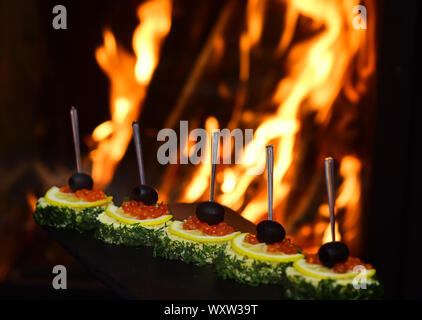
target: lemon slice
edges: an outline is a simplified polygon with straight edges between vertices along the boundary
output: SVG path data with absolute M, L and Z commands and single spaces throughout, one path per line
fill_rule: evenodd
M 114 205 L 109 205 L 106 210 L 106 214 L 121 222 L 128 224 L 138 224 L 146 226 L 151 226 L 155 225 L 162 224 L 170 220 L 173 217 L 170 214 L 161 216 L 157 218 L 147 219 L 139 220 L 141 219 L 132 218 L 125 216 L 124 213 L 123 209 Z
M 51 187 L 47 192 L 45 196 L 45 200 L 51 205 L 56 206 L 76 208 L 87 208 L 101 206 L 105 205 L 112 201 L 112 197 L 111 196 L 106 199 L 101 200 L 92 202 L 85 201 L 77 197 L 72 193 L 67 193 L 61 192 L 58 187 Z
M 333 272 L 330 268 L 317 264 L 311 264 L 306 261 L 306 259 L 302 259 L 295 262 L 293 266 L 296 270 L 308 276 L 320 279 L 349 279 L 353 278 L 359 274 L 359 273 L 351 271 L 342 274 Z M 375 273 L 375 269 L 366 270 L 366 277 L 372 277 Z M 360 273 L 362 274 L 362 270 Z
M 298 253 L 296 254 L 272 253 L 268 253 L 266 250 L 268 246 L 264 243 L 255 244 L 255 245 L 244 242 L 244 239 L 247 233 L 243 233 L 233 239 L 231 243 L 233 250 L 238 253 L 257 260 L 276 262 L 289 262 L 298 260 L 304 257 L 303 254 Z
M 187 230 L 183 229 L 184 222 L 180 221 L 175 221 L 169 226 L 168 230 L 171 234 L 190 240 L 201 242 L 223 242 L 228 241 L 234 238 L 240 232 L 234 232 L 230 234 L 223 236 L 213 236 L 205 235 L 199 230 Z

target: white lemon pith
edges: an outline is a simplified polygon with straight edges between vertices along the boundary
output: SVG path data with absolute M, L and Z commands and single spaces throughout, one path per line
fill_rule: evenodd
M 298 253 L 296 254 L 272 253 L 266 252 L 267 245 L 264 243 L 254 244 L 245 243 L 244 239 L 247 233 L 243 233 L 234 238 L 231 242 L 231 246 L 233 250 L 239 254 L 258 260 L 276 262 L 289 262 L 298 260 L 303 258 L 303 254 Z
M 306 259 L 300 259 L 293 264 L 294 269 L 307 276 L 319 279 L 350 279 L 356 277 L 359 273 L 351 271 L 344 273 L 336 273 L 329 268 L 322 265 L 316 264 L 307 263 Z M 375 269 L 366 270 L 366 277 L 368 278 L 372 277 L 375 273 Z
M 114 205 L 109 205 L 106 210 L 106 214 L 111 217 L 120 222 L 127 224 L 139 224 L 145 226 L 151 226 L 155 225 L 162 224 L 168 221 L 172 218 L 172 215 L 168 214 L 156 218 L 148 219 L 139 220 L 141 219 L 132 218 L 125 215 L 123 209 Z
M 187 230 L 183 229 L 184 221 L 175 221 L 168 227 L 168 232 L 172 234 L 180 237 L 186 239 L 194 241 L 203 242 L 225 242 L 230 240 L 240 233 L 238 232 L 234 232 L 230 234 L 223 236 L 213 236 L 205 235 L 199 230 Z
M 61 192 L 58 187 L 51 187 L 45 195 L 45 199 L 50 205 L 63 207 L 80 208 L 88 208 L 102 206 L 107 204 L 112 201 L 112 196 L 108 197 L 102 200 L 91 202 L 85 201 L 77 197 L 74 193 L 69 193 Z

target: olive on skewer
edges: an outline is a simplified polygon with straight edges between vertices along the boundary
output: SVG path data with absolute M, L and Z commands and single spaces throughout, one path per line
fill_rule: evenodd
M 91 190 L 93 187 L 93 179 L 88 175 L 84 173 L 80 172 L 76 172 L 69 178 L 68 183 L 69 186 L 72 191 L 75 192 L 78 190 L 84 189 Z
M 49 189 L 44 196 L 39 199 L 34 214 L 35 220 L 41 225 L 45 225 L 58 228 L 75 229 L 81 231 L 90 230 L 95 228 L 98 216 L 105 211 L 106 207 L 112 202 L 112 197 L 107 195 L 101 190 L 93 190 L 94 183 L 92 177 L 82 172 L 78 122 L 78 117 L 76 108 L 72 107 L 70 111 L 73 135 L 74 146 L 77 170 L 68 180 L 68 185 L 60 187 L 54 186 Z
M 284 284 L 288 298 L 297 299 L 376 299 L 381 297 L 383 289 L 379 281 L 374 277 L 375 273 L 375 269 L 369 264 L 364 263 L 358 257 L 349 257 L 349 250 L 346 244 L 340 241 L 336 241 L 335 228 L 335 214 L 334 159 L 331 157 L 327 157 L 324 162 L 330 216 L 331 236 L 331 241 L 324 244 L 320 247 L 317 254 L 305 254 L 305 258 L 294 262 L 293 265 L 286 268 L 284 275 Z M 367 290 L 360 290 L 362 288 Z
M 210 225 L 216 225 L 223 221 L 224 219 L 224 207 L 221 205 L 213 201 L 208 201 L 200 203 L 196 209 L 196 215 L 198 219 L 202 222 L 204 222 Z
M 158 200 L 158 194 L 156 190 L 152 187 L 148 185 L 142 184 L 138 186 L 137 186 L 132 190 L 131 194 L 131 198 L 136 201 L 141 202 L 146 205 L 151 205 L 155 204 Z
M 257 238 L 260 242 L 268 244 L 273 244 L 277 242 L 282 242 L 284 239 L 286 234 L 285 230 L 281 224 L 275 221 L 271 220 L 266 220 L 259 222 L 256 228 L 257 234 Z
M 134 141 L 137 158 L 139 175 L 140 175 L 140 182 L 141 184 L 132 189 L 131 196 L 132 200 L 136 201 L 141 202 L 146 205 L 154 205 L 158 200 L 158 194 L 156 190 L 151 186 L 147 185 L 145 182 L 145 176 L 143 162 L 141 143 L 139 128 L 138 122 L 134 121 L 132 124 Z
M 145 245 L 151 245 L 153 240 L 157 236 L 157 232 L 163 228 L 168 222 L 172 220 L 172 215 L 166 204 L 162 203 L 157 203 L 158 199 L 158 193 L 153 187 L 145 183 L 145 179 L 142 155 L 140 132 L 138 123 L 135 120 L 132 125 L 135 148 L 137 156 L 138 170 L 141 184 L 132 189 L 130 196 L 131 200 L 123 202 L 121 206 L 111 205 L 107 208 L 106 212 L 99 217 L 99 226 L 95 235 L 97 239 L 113 244 L 119 244 L 135 247 Z
M 286 232 L 283 226 L 279 223 L 273 220 L 273 145 L 267 145 L 266 150 L 268 212 L 268 219 L 259 222 L 256 228 L 256 235 L 251 233 L 243 233 L 234 238 L 231 242 L 230 246 L 224 251 L 220 253 L 216 260 L 215 266 L 217 274 L 224 278 L 231 278 L 243 284 L 247 284 L 254 286 L 261 284 L 277 283 L 281 282 L 283 271 L 288 265 L 297 260 L 303 258 L 300 250 L 290 238 L 286 238 Z
M 266 156 L 267 178 L 268 218 L 268 220 L 261 221 L 257 226 L 256 230 L 257 232 L 257 238 L 260 242 L 268 244 L 272 244 L 283 241 L 286 235 L 286 232 L 283 226 L 279 223 L 273 220 L 273 176 L 274 154 L 273 145 L 266 146 Z
M 194 263 L 197 265 L 203 265 L 213 262 L 218 252 L 225 248 L 231 240 L 240 233 L 224 221 L 225 215 L 225 208 L 214 200 L 214 189 L 219 137 L 219 132 L 213 132 L 212 139 L 210 187 L 210 196 L 209 201 L 202 202 L 196 207 L 194 215 L 187 218 L 188 219 L 174 221 L 156 242 L 154 253 L 165 258 L 178 259 L 187 263 Z
M 218 152 L 218 138 L 219 136 L 217 132 L 214 132 L 212 138 L 211 174 L 210 179 L 210 200 L 200 203 L 196 209 L 196 217 L 202 222 L 206 223 L 210 225 L 216 225 L 224 221 L 224 207 L 218 203 L 214 201 L 214 189 L 215 181 L 216 165 Z

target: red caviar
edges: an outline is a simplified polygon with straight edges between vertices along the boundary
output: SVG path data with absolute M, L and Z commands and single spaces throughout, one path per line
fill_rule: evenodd
M 139 220 L 150 219 L 158 218 L 158 217 L 169 214 L 169 210 L 167 205 L 163 204 L 155 205 L 145 205 L 141 202 L 133 201 L 127 201 L 122 203 L 122 207 L 124 212 L 129 215 Z
M 81 189 L 82 190 L 77 190 L 75 193 L 75 195 L 79 198 L 89 202 L 93 202 L 107 199 L 107 197 L 103 191 L 102 190 L 94 189 L 93 190 Z
M 61 187 L 59 190 L 64 193 L 73 193 L 73 192 L 70 187 L 71 186 L 66 185 L 66 186 Z
M 287 254 L 296 254 L 298 253 L 298 249 L 297 247 L 290 238 L 284 238 L 282 242 L 278 242 L 267 246 L 267 252 L 281 252 Z
M 199 230 L 203 233 L 207 235 L 214 236 L 224 236 L 230 234 L 234 232 L 234 229 L 226 223 L 224 222 L 220 222 L 219 224 L 215 225 L 210 225 L 206 223 L 202 222 L 195 216 L 194 217 L 188 218 L 184 224 L 183 225 L 183 229 L 186 230 Z
M 256 236 L 252 234 L 247 234 L 244 239 L 244 241 L 250 244 L 255 245 L 253 244 L 258 244 L 259 242 Z
M 267 245 L 267 252 L 274 253 L 294 254 L 298 253 L 298 251 L 297 247 L 290 238 L 286 238 L 281 242 L 275 242 L 277 243 Z M 256 236 L 252 234 L 247 234 L 244 239 L 244 241 L 250 244 L 255 245 L 253 244 L 258 244 L 259 242 Z
M 319 255 L 317 254 L 305 254 L 305 258 L 307 262 L 308 263 L 313 264 L 317 264 L 322 265 L 321 261 L 319 259 Z
M 363 263 L 359 258 L 355 257 L 348 257 L 347 261 L 343 263 L 338 263 L 333 266 L 332 270 L 336 273 L 345 273 L 353 270 L 355 266 L 360 265 L 364 266 L 367 269 L 373 269 L 372 265 L 370 264 Z M 318 264 L 322 265 L 322 264 L 317 253 L 315 254 L 306 254 L 305 257 L 307 262 L 313 264 Z
M 89 190 L 87 189 L 80 189 L 82 190 L 78 190 L 74 193 L 76 197 L 85 201 L 89 202 L 93 202 L 101 200 L 107 199 L 107 197 L 103 191 L 98 189 Z M 60 191 L 64 193 L 73 193 L 69 186 L 65 186 L 60 188 Z

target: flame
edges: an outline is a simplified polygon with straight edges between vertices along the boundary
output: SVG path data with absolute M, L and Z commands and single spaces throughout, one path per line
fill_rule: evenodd
M 292 164 L 296 133 L 300 130 L 300 124 L 298 120 L 298 113 L 305 100 L 308 112 L 317 111 L 316 121 L 320 123 L 326 123 L 329 119 L 334 101 L 342 88 L 343 80 L 351 65 L 355 56 L 365 50 L 365 33 L 359 33 L 346 23 L 347 15 L 358 2 L 318 1 L 300 1 L 290 1 L 291 11 L 306 16 L 325 27 L 324 32 L 309 40 L 293 45 L 287 57 L 289 67 L 287 76 L 280 81 L 273 98 L 274 102 L 279 103 L 277 111 L 259 126 L 254 136 L 254 145 L 246 147 L 246 155 L 251 154 L 255 156 L 255 161 L 263 163 L 264 153 L 260 152 L 265 144 L 277 139 L 274 173 L 274 206 L 277 207 L 286 197 L 291 187 L 284 179 Z M 224 205 L 240 207 L 245 191 L 255 178 L 247 175 L 242 177 L 235 189 L 229 192 L 223 192 L 219 199 Z M 265 189 L 251 201 L 247 204 L 242 213 L 244 217 L 253 221 L 259 220 L 266 213 L 267 207 Z M 350 199 L 344 196 L 338 200 L 343 205 L 342 201 L 348 203 Z M 373 58 L 368 63 L 367 69 L 373 70 Z M 238 176 L 243 171 L 241 167 L 237 169 Z M 286 27 L 293 28 L 294 24 Z M 293 30 L 284 30 L 288 33 Z M 347 164 L 351 162 L 345 159 Z
M 344 240 L 348 243 L 352 243 L 357 246 L 358 246 L 357 240 L 359 239 L 358 232 L 360 226 L 361 208 L 360 204 L 362 187 L 361 182 L 361 163 L 359 159 L 353 156 L 345 156 L 342 160 L 340 167 L 340 173 L 344 180 L 344 181 L 340 189 L 340 193 L 337 202 L 339 206 L 345 208 L 345 212 L 343 220 Z
M 196 200 L 208 189 L 210 176 L 211 172 L 211 166 L 205 162 L 200 164 L 194 173 L 195 177 L 189 184 L 186 188 L 181 201 L 184 202 L 192 202 Z M 213 129 L 218 129 L 219 125 L 217 119 L 213 117 L 208 117 L 205 123 L 205 128 L 207 131 L 209 137 L 211 136 Z M 207 145 L 204 158 L 209 160 L 210 156 L 211 149 L 209 143 Z
M 322 243 L 326 243 L 332 241 L 331 230 L 331 226 L 329 222 L 324 232 L 322 239 Z M 335 237 L 336 241 L 340 241 L 341 239 L 341 235 L 339 231 L 338 223 L 336 221 L 335 224 Z
M 221 190 L 223 193 L 227 193 L 232 191 L 235 188 L 236 184 L 236 176 L 233 170 L 229 169 L 223 172 L 223 182 L 221 186 Z
M 34 212 L 36 208 L 36 205 L 38 200 L 34 193 L 32 191 L 28 191 L 30 192 L 27 192 L 25 196 L 26 196 L 26 200 L 28 204 L 31 209 L 31 212 Z
M 102 123 L 92 131 L 92 139 L 98 143 L 96 149 L 92 151 L 90 155 L 93 162 L 92 175 L 97 187 L 102 188 L 106 187 L 112 179 L 117 165 L 124 156 L 132 135 L 131 123 L 139 117 L 149 84 L 159 60 L 161 44 L 170 30 L 172 4 L 171 0 L 149 0 L 138 6 L 137 13 L 140 23 L 134 32 L 132 45 L 136 56 L 119 47 L 112 32 L 108 30 L 104 30 L 104 43 L 96 51 L 96 59 L 99 65 L 109 78 L 111 83 L 110 98 L 111 120 Z
M 299 159 L 298 137 L 303 127 L 300 121 L 305 118 L 313 120 L 315 128 L 329 128 L 335 103 L 341 93 L 353 107 L 365 92 L 367 82 L 375 69 L 375 16 L 372 1 L 367 4 L 372 20 L 365 31 L 353 29 L 352 20 L 353 6 L 360 4 L 359 0 L 344 1 L 332 0 L 291 0 L 285 2 L 286 6 L 283 31 L 274 54 L 276 58 L 284 57 L 285 65 L 282 75 L 270 97 L 274 109 L 264 115 L 251 109 L 242 111 L 242 102 L 235 103 L 228 127 L 232 130 L 240 120 L 245 124 L 260 120 L 255 132 L 252 143 L 246 146 L 242 164 L 220 166 L 217 176 L 218 180 L 216 200 L 235 210 L 239 210 L 244 217 L 254 222 L 264 219 L 267 209 L 267 195 L 265 185 L 265 175 L 247 175 L 248 168 L 265 166 L 265 145 L 271 143 L 275 145 L 274 164 L 274 218 L 282 223 L 287 214 L 283 210 L 292 191 L 294 178 L 300 174 Z M 163 0 L 150 0 L 141 5 L 137 11 L 141 22 L 133 35 L 133 47 L 136 57 L 118 46 L 112 32 L 104 31 L 104 43 L 96 52 L 97 61 L 110 78 L 111 84 L 110 101 L 111 119 L 99 125 L 92 133 L 92 139 L 98 143 L 98 148 L 91 153 L 93 163 L 93 178 L 100 187 L 110 183 L 116 166 L 124 154 L 131 136 L 131 121 L 139 116 L 149 83 L 159 60 L 161 43 L 170 30 L 171 2 Z M 361 181 L 362 161 L 347 151 L 336 155 L 341 160 L 339 171 L 342 181 L 337 193 L 337 211 L 342 210 L 342 221 L 336 224 L 337 239 L 343 238 L 347 242 L 356 238 L 361 212 Z M 258 47 L 265 27 L 266 0 L 247 0 L 245 29 L 241 32 L 239 40 L 239 80 L 242 88 L 246 88 L 250 75 L 252 48 Z M 206 197 L 210 174 L 210 165 L 200 164 L 191 175 L 178 200 L 184 202 L 194 202 Z M 316 233 L 325 241 L 329 238 L 328 209 L 326 203 L 318 207 L 319 219 L 301 229 L 307 238 Z M 163 200 L 166 200 L 177 173 L 177 166 L 171 166 L 166 170 Z M 224 52 L 224 40 L 220 34 L 213 39 L 212 48 L 216 53 L 212 63 L 217 63 Z M 309 21 L 310 35 L 297 41 L 295 36 L 298 25 L 305 20 Z M 220 127 L 217 118 L 209 117 L 204 124 L 208 133 Z M 235 101 L 246 100 L 246 90 L 239 90 Z M 231 93 L 222 84 L 218 91 L 230 99 Z M 188 143 L 181 152 L 185 155 L 189 155 L 190 147 Z M 199 78 L 195 76 L 190 81 L 196 82 Z M 209 146 L 205 155 L 209 159 Z M 201 68 L 206 63 L 201 60 Z M 193 87 L 188 80 L 188 88 Z M 187 98 L 183 95 L 183 105 Z
M 354 30 L 351 21 L 351 14 L 360 1 L 315 0 L 293 0 L 287 2 L 286 21 L 281 39 L 276 51 L 277 55 L 289 48 L 285 56 L 286 62 L 286 74 L 279 82 L 271 99 L 277 107 L 273 113 L 266 116 L 255 131 L 253 143 L 246 146 L 243 164 L 224 168 L 219 194 L 216 199 L 221 203 L 235 210 L 242 210 L 241 215 L 255 223 L 263 218 L 267 211 L 266 191 L 263 182 L 264 176 L 255 176 L 246 174 L 247 169 L 253 166 L 265 164 L 265 144 L 275 143 L 274 180 L 274 208 L 282 207 L 291 189 L 291 179 L 287 179 L 288 173 L 297 173 L 294 160 L 297 135 L 301 129 L 300 119 L 305 114 L 314 115 L 314 120 L 317 126 L 324 127 L 330 121 L 334 103 L 342 91 L 352 104 L 357 103 L 366 89 L 367 80 L 373 73 L 375 67 L 374 28 L 368 25 L 368 31 Z M 360 215 L 360 180 L 361 162 L 357 157 L 348 155 L 341 159 L 340 173 L 344 181 L 338 191 L 337 208 L 346 210 L 342 227 L 346 241 L 355 237 Z M 249 0 L 247 5 L 246 30 L 241 34 L 239 42 L 240 56 L 240 80 L 245 81 L 249 78 L 250 48 L 258 44 L 263 30 L 264 1 Z M 207 189 L 204 184 L 208 182 L 209 169 L 197 173 L 190 183 L 191 188 L 195 185 L 201 185 L 201 189 L 189 190 L 189 197 L 184 194 L 182 200 L 192 202 L 201 198 Z M 300 15 L 312 20 L 312 30 L 321 30 L 300 42 L 293 41 Z M 261 187 L 252 199 L 246 197 L 247 192 L 257 180 L 261 181 Z M 244 118 L 253 119 L 255 115 L 250 110 L 243 113 Z M 275 219 L 283 220 L 284 212 L 276 211 Z M 321 223 L 321 235 L 328 227 L 326 221 Z M 322 215 L 329 210 L 322 204 L 319 211 Z M 340 235 L 337 224 L 338 240 Z
M 162 41 L 166 36 L 170 30 L 171 24 L 171 15 L 172 3 L 168 0 L 156 0 L 154 1 L 148 1 L 138 7 L 138 16 L 141 22 L 139 26 L 136 29 L 133 38 L 133 46 L 135 53 L 138 58 L 135 67 L 135 75 L 138 82 L 142 84 L 148 84 L 158 63 L 159 53 Z
M 258 44 L 262 34 L 266 1 L 264 0 L 249 0 L 247 4 L 246 12 L 247 20 L 246 26 L 246 30 L 241 34 L 239 42 L 240 56 L 240 74 L 239 76 L 241 81 L 245 81 L 249 78 L 250 56 L 250 52 L 251 48 Z

